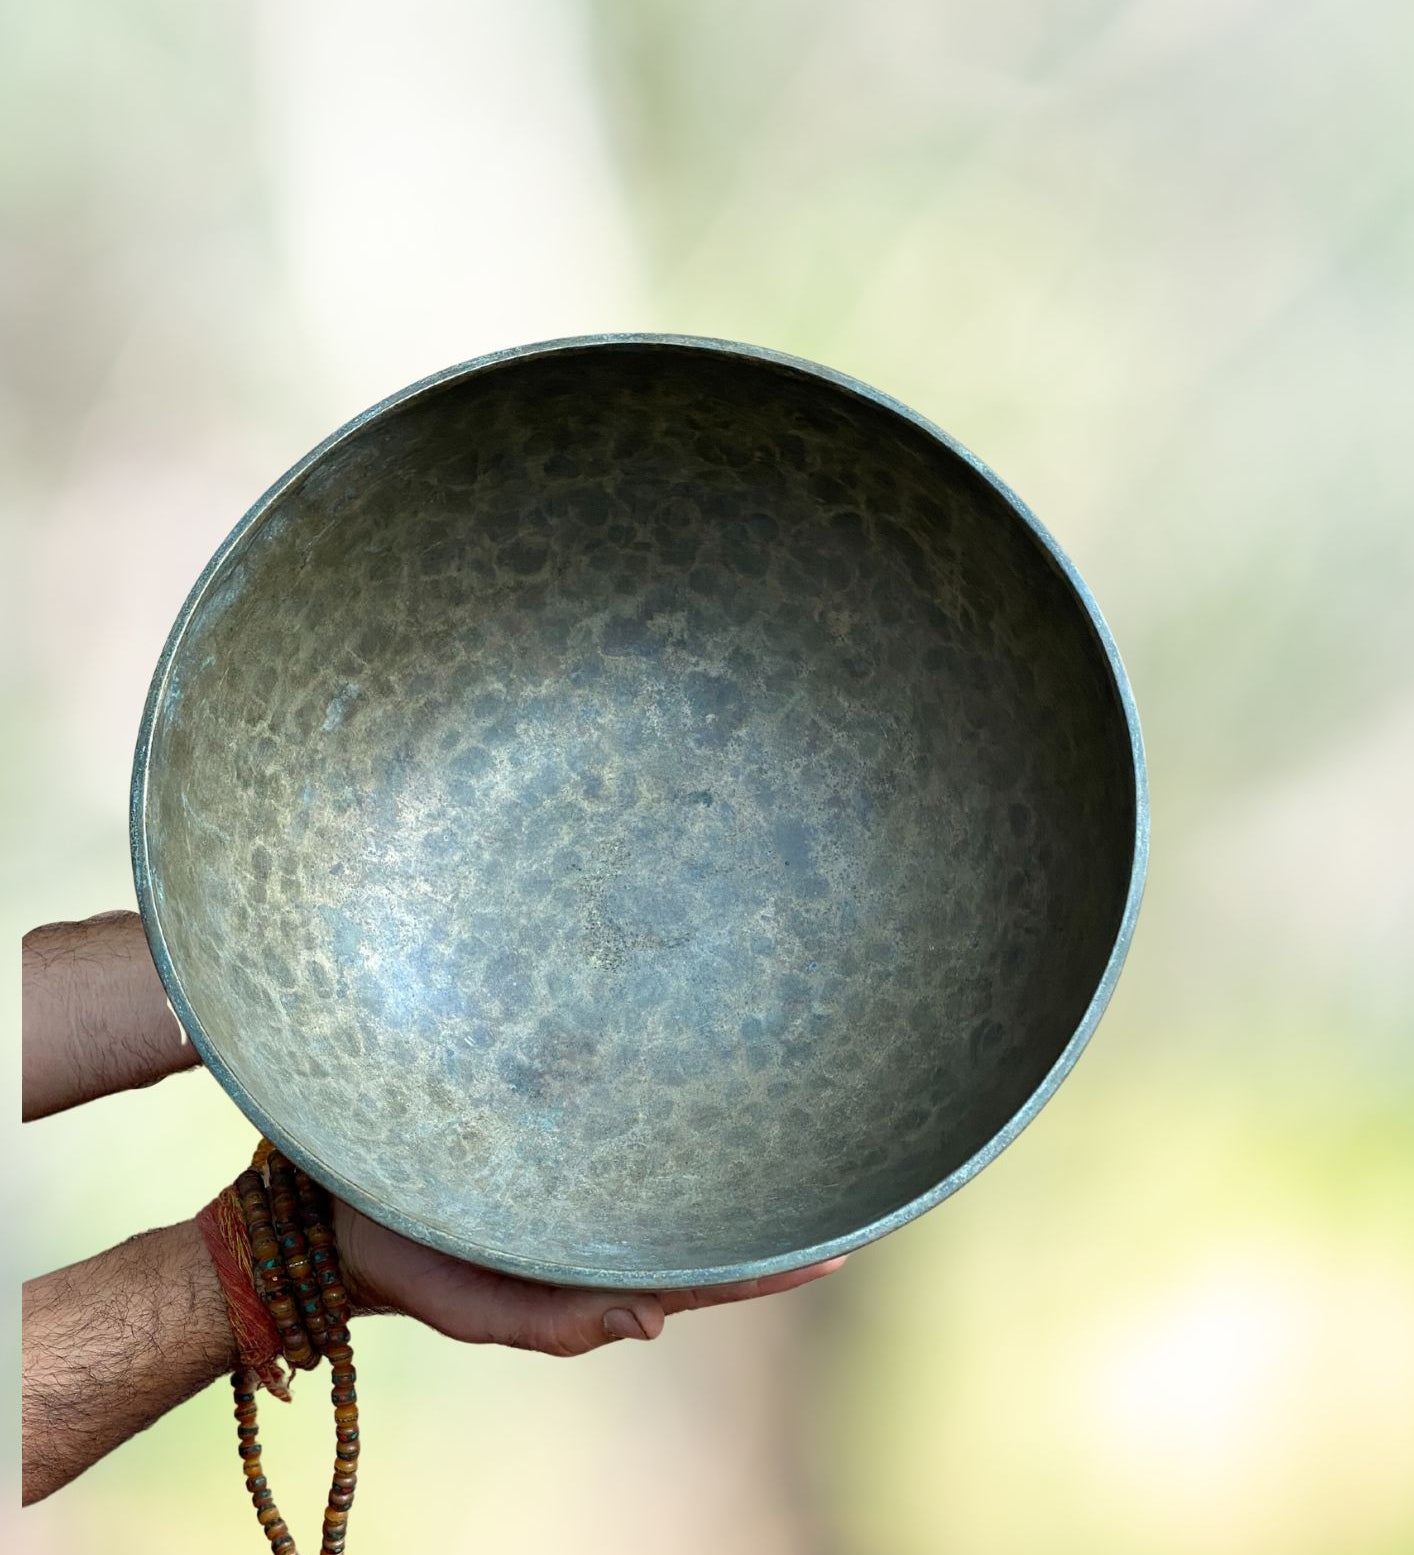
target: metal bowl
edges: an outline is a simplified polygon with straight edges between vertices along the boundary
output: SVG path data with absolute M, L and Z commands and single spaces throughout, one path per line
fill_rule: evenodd
M 312 1174 L 379 1221 L 461 1257 L 555 1283 L 652 1288 L 716 1282 L 791 1268 L 862 1244 L 932 1207 L 999 1153 L 1058 1086 L 1103 1011 L 1130 937 L 1144 871 L 1148 814 L 1135 709 L 1112 640 L 1077 573 L 1024 506 L 977 461 L 904 406 L 822 367 L 727 342 L 633 335 L 564 341 L 490 356 L 415 384 L 357 418 L 303 460 L 249 511 L 197 582 L 161 655 L 137 746 L 131 831 L 141 913 L 172 1003 L 209 1067 L 255 1124 Z

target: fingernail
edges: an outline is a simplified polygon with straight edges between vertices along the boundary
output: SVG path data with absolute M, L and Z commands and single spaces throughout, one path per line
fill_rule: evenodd
M 604 1329 L 611 1337 L 643 1340 L 647 1340 L 648 1336 L 642 1324 L 632 1310 L 623 1308 L 614 1308 L 605 1313 L 602 1321 Z

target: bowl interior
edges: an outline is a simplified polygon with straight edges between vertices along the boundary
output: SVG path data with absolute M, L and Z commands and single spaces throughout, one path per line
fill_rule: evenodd
M 1002 495 L 961 457 L 893 410 L 788 364 L 666 345 L 583 346 L 480 368 L 380 413 L 328 450 L 249 523 L 194 604 L 155 697 L 141 813 L 149 912 L 200 1033 L 248 1109 L 378 1217 L 465 1255 L 570 1280 L 679 1283 L 855 1234 L 939 1185 L 1011 1120 L 1061 1056 L 1099 985 L 1122 918 L 1134 854 L 1134 759 L 1113 673 L 1085 609 L 1047 550 Z

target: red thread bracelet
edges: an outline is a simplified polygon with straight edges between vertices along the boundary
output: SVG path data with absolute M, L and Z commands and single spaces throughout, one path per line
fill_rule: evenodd
M 229 1185 L 197 1215 L 196 1221 L 215 1266 L 224 1297 L 232 1332 L 238 1347 L 241 1367 L 254 1372 L 261 1383 L 276 1397 L 290 1402 L 289 1386 L 280 1363 L 282 1338 L 255 1286 L 249 1236 L 235 1188 Z

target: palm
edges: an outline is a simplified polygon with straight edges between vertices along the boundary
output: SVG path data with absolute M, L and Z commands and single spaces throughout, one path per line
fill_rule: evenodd
M 347 1287 L 357 1310 L 403 1312 L 462 1342 L 500 1344 L 562 1356 L 580 1355 L 621 1337 L 657 1338 L 669 1314 L 784 1292 L 833 1271 L 843 1258 L 755 1281 L 677 1291 L 617 1293 L 537 1284 L 453 1258 L 394 1233 L 336 1199 L 335 1226 Z

